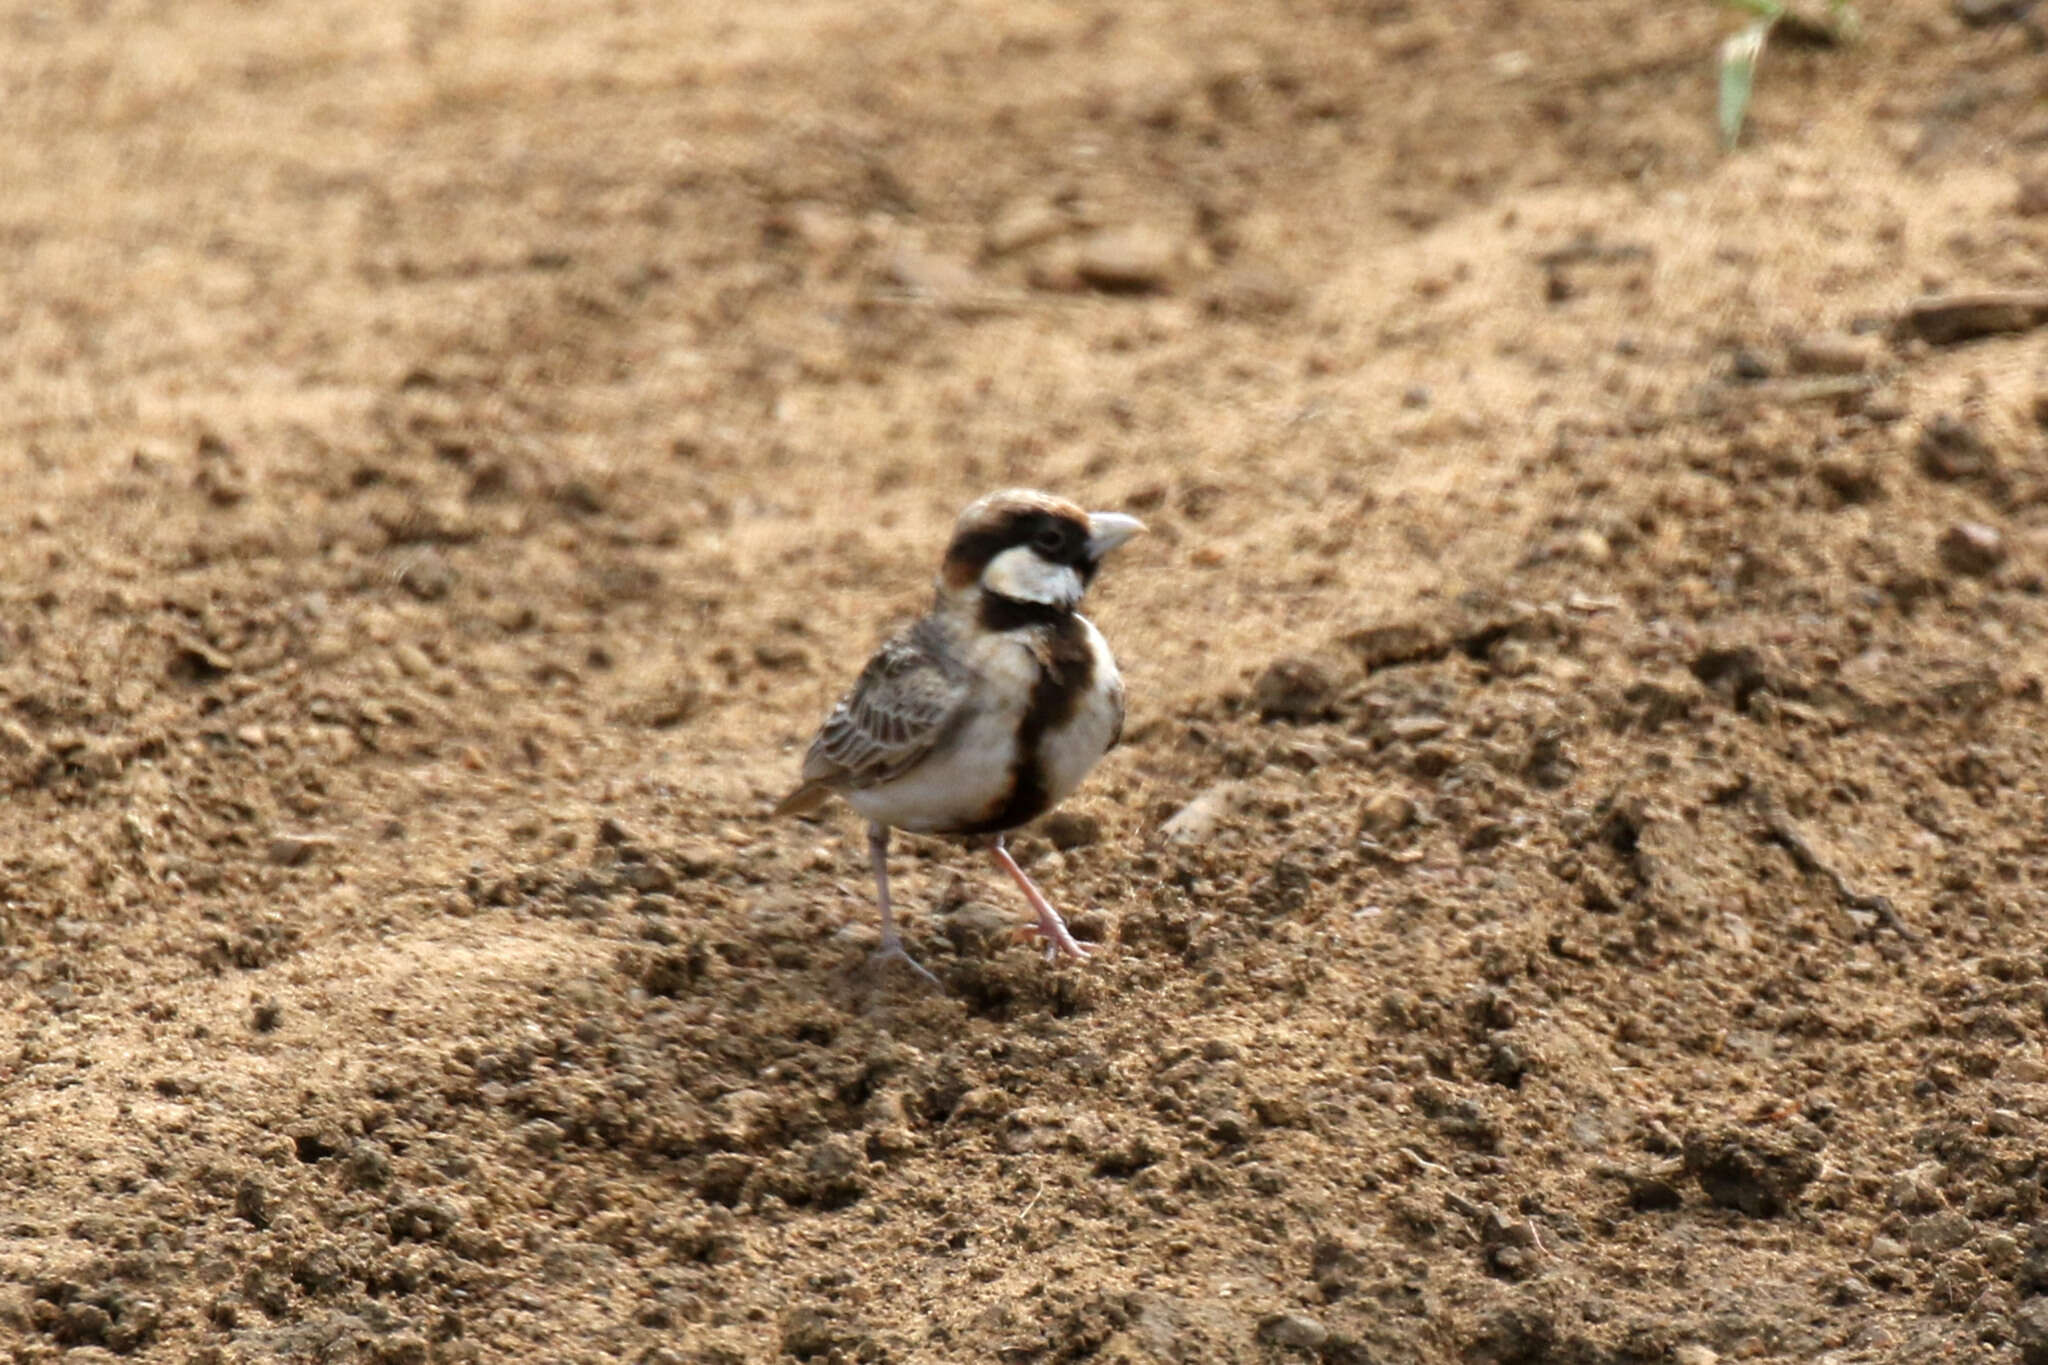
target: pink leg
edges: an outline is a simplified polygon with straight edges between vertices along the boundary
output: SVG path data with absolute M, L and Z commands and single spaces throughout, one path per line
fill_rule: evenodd
M 872 823 L 869 830 L 871 861 L 876 882 L 881 921 L 881 943 L 872 960 L 875 966 L 881 966 L 891 959 L 899 959 L 932 985 L 943 987 L 935 975 L 909 955 L 903 944 L 893 916 L 887 873 L 888 828 Z
M 1048 963 L 1063 955 L 1078 961 L 1088 961 L 1092 945 L 1075 939 L 1058 913 L 1046 899 L 1009 853 L 1001 836 L 997 836 L 990 845 L 992 855 L 1016 883 L 1037 915 L 1039 921 L 1021 932 L 1044 939 Z

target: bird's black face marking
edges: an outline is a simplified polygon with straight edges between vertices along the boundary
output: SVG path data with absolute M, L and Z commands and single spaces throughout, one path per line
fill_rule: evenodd
M 947 563 L 961 572 L 964 578 L 978 577 L 992 559 L 1006 550 L 1024 545 L 1051 564 L 1073 567 L 1080 573 L 1084 584 L 1091 580 L 1098 566 L 1088 555 L 1089 532 L 1087 526 L 1074 518 L 1035 508 L 1014 509 L 992 523 L 966 529 L 957 535 L 947 550 Z

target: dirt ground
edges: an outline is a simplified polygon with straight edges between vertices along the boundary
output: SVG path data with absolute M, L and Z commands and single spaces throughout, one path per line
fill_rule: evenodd
M 14 1361 L 1278 1362 L 2048 1361 L 2048 329 L 2048 177 L 2048 62 L 2010 5 L 1870 4 L 1855 46 L 1770 48 L 1746 147 L 1718 149 L 1712 55 L 1735 19 L 1710 4 L 1362 0 L 524 5 L 501 0 L 79 0 L 0 13 L 0 1342 Z M 1025 911 L 980 859 L 935 841 L 900 842 L 895 874 L 911 943 L 947 991 L 865 971 L 876 923 L 854 819 L 766 820 L 821 715 L 883 633 L 921 607 L 953 513 L 972 496 L 1021 482 L 1149 520 L 1091 599 L 1131 687 L 1127 742 L 1021 851 L 1103 955 L 1054 970 L 1009 938 Z

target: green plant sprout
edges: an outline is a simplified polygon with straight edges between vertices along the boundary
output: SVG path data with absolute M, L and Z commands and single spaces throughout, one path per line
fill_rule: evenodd
M 1803 8 L 1796 9 L 1784 0 L 1723 0 L 1728 4 L 1753 16 L 1749 22 L 1722 43 L 1719 60 L 1718 119 L 1724 150 L 1731 151 L 1738 145 L 1753 92 L 1756 71 L 1769 37 L 1782 26 L 1787 38 L 1812 46 L 1836 46 L 1853 41 L 1860 30 L 1857 14 L 1847 0 L 1827 0 L 1824 17 Z

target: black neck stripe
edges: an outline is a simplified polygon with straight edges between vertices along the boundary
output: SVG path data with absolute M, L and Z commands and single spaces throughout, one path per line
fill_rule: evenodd
M 995 593 L 984 589 L 979 598 L 978 623 L 983 629 L 994 632 L 1005 632 L 1021 628 L 1036 626 L 1056 627 L 1074 615 L 1072 607 L 1026 600 Z

